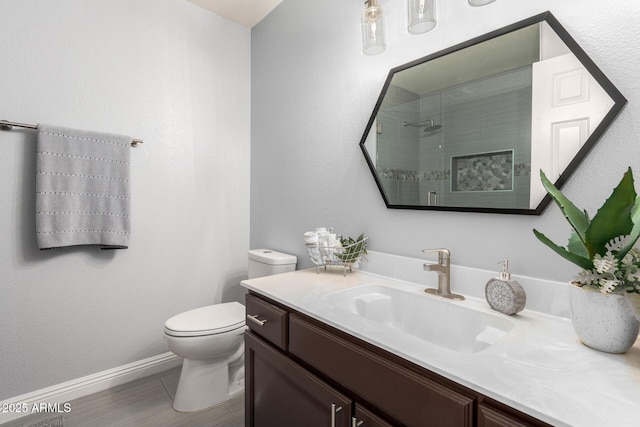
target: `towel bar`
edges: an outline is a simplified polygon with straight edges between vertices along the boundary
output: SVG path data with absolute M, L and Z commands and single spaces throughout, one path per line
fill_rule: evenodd
M 7 120 L 0 120 L 0 130 L 10 130 L 14 127 L 18 127 L 32 129 L 37 129 L 37 125 L 6 121 Z M 142 144 L 144 141 L 141 139 L 137 139 L 133 138 L 131 144 L 132 147 L 136 147 L 138 144 Z

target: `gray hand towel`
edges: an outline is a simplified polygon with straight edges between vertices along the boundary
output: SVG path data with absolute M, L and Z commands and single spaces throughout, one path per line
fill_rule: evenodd
M 36 172 L 36 230 L 39 249 L 84 245 L 98 246 L 102 249 L 120 249 L 128 247 L 130 232 L 130 149 L 132 137 L 78 130 L 39 124 L 38 132 Z

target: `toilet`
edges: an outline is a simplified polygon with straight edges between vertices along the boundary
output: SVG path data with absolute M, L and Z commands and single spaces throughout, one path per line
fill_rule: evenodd
M 244 353 L 245 307 L 237 301 L 206 306 L 187 311 L 172 317 L 164 323 L 164 342 L 168 349 L 184 359 L 173 406 L 176 411 L 185 412 L 204 410 L 230 399 L 244 390 Z M 295 256 L 266 249 L 255 249 L 248 252 L 248 275 L 249 279 L 291 271 L 295 270 L 297 260 Z

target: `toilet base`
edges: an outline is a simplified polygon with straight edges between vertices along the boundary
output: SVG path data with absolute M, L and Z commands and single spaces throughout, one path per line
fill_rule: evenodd
M 184 359 L 182 368 L 173 404 L 174 411 L 183 412 L 189 412 L 206 410 L 232 398 L 244 391 L 244 371 L 242 367 L 233 374 L 231 384 L 229 380 L 229 366 L 227 358 L 221 361 L 199 360 Z

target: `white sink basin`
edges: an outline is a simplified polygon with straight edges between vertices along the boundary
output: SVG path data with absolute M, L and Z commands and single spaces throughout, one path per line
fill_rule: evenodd
M 323 296 L 326 302 L 334 307 L 378 323 L 380 327 L 391 328 L 456 352 L 473 353 L 481 351 L 494 344 L 516 326 L 514 321 L 501 315 L 483 312 L 466 306 L 464 301 L 453 302 L 439 297 L 425 294 L 422 289 L 402 289 L 380 284 L 370 284 L 331 293 Z

